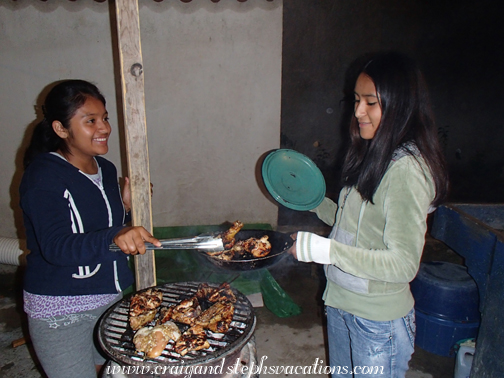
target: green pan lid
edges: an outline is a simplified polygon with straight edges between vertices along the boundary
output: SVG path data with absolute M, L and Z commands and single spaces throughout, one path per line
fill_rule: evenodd
M 285 207 L 296 210 L 311 210 L 318 206 L 323 200 L 325 196 L 326 188 L 325 180 L 320 170 L 313 161 L 306 156 L 296 151 L 288 149 L 278 149 L 267 155 L 262 164 L 262 174 L 263 180 L 267 189 L 274 199 Z

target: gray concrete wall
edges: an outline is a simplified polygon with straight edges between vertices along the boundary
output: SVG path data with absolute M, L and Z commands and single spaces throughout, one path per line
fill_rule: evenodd
M 245 222 L 264 222 L 276 224 L 277 208 L 262 192 L 256 174 L 256 166 L 263 152 L 280 147 L 280 127 L 282 30 L 282 1 L 249 0 L 243 3 L 235 0 L 222 0 L 218 3 L 199 0 L 188 3 L 177 1 L 140 1 L 140 17 L 145 83 L 145 94 L 151 177 L 154 188 L 153 205 L 153 226 L 216 224 L 239 219 Z M 48 84 L 67 78 L 79 78 L 95 82 L 105 95 L 113 129 L 106 157 L 117 165 L 122 176 L 126 174 L 124 137 L 117 95 L 120 91 L 117 67 L 116 37 L 114 9 L 107 2 L 55 0 L 48 1 L 3 1 L 0 5 L 0 125 L 2 132 L 0 143 L 0 236 L 23 237 L 17 191 L 22 172 L 21 166 L 22 154 L 35 123 L 41 119 L 40 104 Z
M 418 60 L 426 75 L 442 140 L 450 167 L 453 199 L 472 202 L 504 202 L 504 150 L 502 146 L 504 127 L 500 114 L 503 85 L 504 50 L 499 48 L 504 34 L 495 0 L 411 0 L 354 1 L 332 0 L 305 1 L 223 0 L 217 3 L 207 0 L 157 2 L 144 0 L 140 9 L 146 85 L 146 99 L 151 175 L 154 186 L 153 211 L 155 226 L 218 223 L 240 219 L 249 222 L 276 223 L 277 207 L 265 198 L 259 187 L 256 165 L 262 153 L 277 147 L 293 148 L 311 157 L 324 172 L 331 197 L 338 193 L 339 157 L 344 145 L 347 123 L 343 99 L 348 68 L 354 59 L 367 52 L 385 49 L 400 49 Z M 122 119 L 117 111 L 116 96 L 119 87 L 114 72 L 116 57 L 108 2 L 56 0 L 45 2 L 39 0 L 7 1 L 0 2 L 0 124 L 2 128 L 0 184 L 0 235 L 11 236 L 19 229 L 16 192 L 20 177 L 20 149 L 35 121 L 41 117 L 34 107 L 44 86 L 60 78 L 79 77 L 93 81 L 104 91 L 115 128 L 108 157 L 125 171 L 124 139 L 121 135 Z M 290 211 L 280 207 L 279 222 L 283 224 L 304 224 L 317 221 L 312 214 Z

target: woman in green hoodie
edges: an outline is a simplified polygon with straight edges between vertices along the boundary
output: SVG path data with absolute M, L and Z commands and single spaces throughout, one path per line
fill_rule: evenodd
M 414 301 L 408 284 L 417 274 L 424 245 L 428 214 L 446 197 L 448 184 L 445 161 L 437 138 L 437 132 L 430 109 L 427 91 L 422 75 L 412 60 L 398 52 L 379 53 L 365 63 L 356 81 L 354 92 L 354 114 L 350 126 L 351 143 L 346 155 L 342 173 L 343 187 L 337 204 L 327 198 L 313 210 L 321 220 L 334 227 L 328 239 L 309 232 L 298 232 L 291 252 L 299 261 L 325 264 L 327 284 L 323 297 L 326 307 L 330 363 L 334 371 L 333 375 L 377 377 L 404 377 L 414 348 L 415 326 Z

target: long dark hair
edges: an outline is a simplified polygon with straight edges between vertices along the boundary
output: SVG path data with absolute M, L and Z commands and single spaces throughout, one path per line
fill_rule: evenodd
M 60 138 L 54 131 L 52 125 L 53 121 L 58 121 L 62 124 L 64 128 L 69 129 L 71 119 L 79 108 L 84 104 L 88 97 L 92 97 L 101 101 L 105 107 L 106 102 L 104 97 L 95 85 L 83 80 L 65 80 L 57 84 L 50 90 L 45 99 L 42 109 L 44 117 L 42 121 L 35 126 L 30 143 L 24 155 L 23 164 L 25 168 L 29 165 L 36 156 L 42 153 L 57 151 L 68 152 L 68 148 L 64 139 Z
M 373 196 L 390 163 L 393 153 L 397 148 L 411 141 L 416 145 L 421 155 L 429 167 L 435 184 L 436 192 L 432 205 L 436 206 L 446 197 L 448 190 L 448 180 L 445 160 L 437 135 L 437 131 L 431 109 L 427 88 L 422 74 L 414 62 L 405 55 L 395 52 L 387 52 L 377 54 L 366 62 L 360 72 L 370 77 L 376 88 L 382 113 L 380 124 L 373 138 L 369 140 L 363 140 L 360 136 L 357 118 L 353 117 L 350 126 L 350 134 L 351 144 L 347 152 L 342 172 L 343 186 L 355 185 L 364 200 L 373 203 Z M 414 156 L 414 151 L 406 151 Z

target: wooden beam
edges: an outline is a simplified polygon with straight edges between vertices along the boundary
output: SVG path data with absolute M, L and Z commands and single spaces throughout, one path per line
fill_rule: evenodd
M 132 198 L 132 221 L 135 226 L 142 226 L 152 233 L 152 222 L 150 180 L 147 134 L 145 111 L 144 78 L 140 34 L 138 0 L 115 0 L 121 74 L 122 94 L 126 141 L 127 158 Z M 145 255 L 135 255 L 135 267 L 136 289 L 139 290 L 156 285 L 154 251 L 148 250 Z

